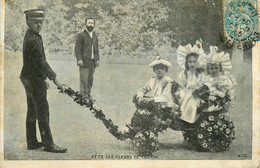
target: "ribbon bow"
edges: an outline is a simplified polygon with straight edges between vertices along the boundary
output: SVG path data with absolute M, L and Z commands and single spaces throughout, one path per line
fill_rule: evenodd
M 196 44 L 192 46 L 191 44 L 187 44 L 186 46 L 182 46 L 180 45 L 177 50 L 177 57 L 178 63 L 181 67 L 181 68 L 185 69 L 186 56 L 189 54 L 194 53 L 198 54 L 199 56 L 200 58 L 200 56 L 205 54 L 204 49 L 203 51 L 202 45 L 200 41 L 196 41 Z
M 218 64 L 220 63 L 222 67 L 222 68 L 227 69 L 232 69 L 232 67 L 230 59 L 230 55 L 228 53 L 224 53 L 223 51 L 219 53 L 216 51 L 218 51 L 218 47 L 216 46 L 210 46 L 210 52 L 207 56 L 206 54 L 199 58 L 199 63 L 200 61 L 201 65 L 205 66 L 210 63 L 213 64 Z

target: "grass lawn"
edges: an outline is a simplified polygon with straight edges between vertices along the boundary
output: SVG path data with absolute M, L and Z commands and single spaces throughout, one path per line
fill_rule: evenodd
M 106 155 L 114 155 L 133 156 L 135 154 L 131 147 L 131 143 L 118 140 L 110 134 L 99 120 L 95 119 L 92 113 L 72 101 L 70 97 L 60 94 L 52 82 L 48 94 L 48 98 L 50 109 L 50 124 L 55 143 L 68 148 L 68 152 L 64 154 L 55 154 L 42 151 L 41 149 L 29 151 L 26 148 L 25 129 L 26 107 L 26 99 L 24 89 L 19 79 L 20 71 L 22 67 L 22 53 L 14 55 L 6 55 L 5 63 L 4 124 L 4 155 L 6 160 L 86 160 L 93 159 L 93 155 L 102 155 L 104 160 Z M 252 108 L 251 65 L 247 63 L 243 63 L 238 65 L 233 65 L 232 73 L 236 76 L 238 81 L 236 106 L 230 111 L 236 128 L 236 138 L 228 151 L 215 153 L 200 152 L 190 149 L 183 141 L 181 132 L 169 130 L 165 133 L 159 136 L 159 151 L 155 152 L 157 159 L 180 160 L 192 160 L 196 159 L 203 160 L 234 160 L 251 159 L 252 149 Z M 152 69 L 146 65 L 130 64 L 108 64 L 101 61 L 100 67 L 96 69 L 92 94 L 96 100 L 96 104 L 101 107 L 108 118 L 112 119 L 114 123 L 118 125 L 121 130 L 126 129 L 125 124 L 129 123 L 135 109 L 134 105 L 131 101 L 138 88 L 142 86 L 150 79 L 153 74 Z M 75 59 L 68 59 L 64 60 L 60 59 L 52 60 L 48 61 L 58 75 L 62 82 L 76 90 L 79 88 L 79 74 Z M 181 70 L 177 64 L 175 58 L 171 60 L 173 67 L 168 71 L 168 76 L 177 80 L 178 74 Z M 246 157 L 237 157 L 242 154 Z

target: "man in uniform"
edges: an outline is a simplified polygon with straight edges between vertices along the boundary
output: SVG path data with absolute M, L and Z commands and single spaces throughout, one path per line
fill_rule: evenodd
M 99 53 L 98 38 L 96 34 L 93 31 L 95 24 L 95 20 L 92 18 L 86 18 L 85 20 L 86 28 L 83 32 L 79 33 L 76 39 L 75 52 L 75 53 L 77 60 L 77 65 L 79 66 L 80 78 L 80 94 L 84 97 L 82 98 L 93 100 L 91 97 L 91 90 L 93 83 L 93 76 L 95 69 L 95 67 L 99 66 Z
M 58 146 L 54 144 L 49 124 L 49 108 L 47 100 L 47 93 L 48 85 L 46 81 L 47 77 L 48 78 L 53 81 L 55 85 L 60 88 L 64 89 L 64 87 L 58 80 L 55 73 L 51 68 L 47 62 L 46 59 L 41 35 L 39 34 L 41 30 L 44 17 L 44 10 L 40 9 L 35 9 L 31 10 L 28 10 L 24 12 L 26 15 L 26 20 L 28 27 L 23 43 L 23 66 L 20 77 L 21 81 L 25 88 L 27 99 L 27 108 L 28 108 L 26 120 L 26 127 L 27 149 L 30 150 L 39 148 L 43 146 L 45 151 L 59 153 L 65 153 L 67 149 Z M 36 118 L 38 122 L 42 143 L 37 141 L 36 132 Z

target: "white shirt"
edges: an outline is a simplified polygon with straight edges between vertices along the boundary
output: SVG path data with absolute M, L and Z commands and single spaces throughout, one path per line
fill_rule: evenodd
M 91 59 L 94 59 L 94 54 L 93 43 L 92 45 L 92 50 Z M 86 30 L 89 34 L 92 40 L 93 35 L 93 31 L 89 32 L 86 28 Z
M 171 85 L 172 79 L 166 76 L 164 76 L 163 79 L 159 80 L 158 78 L 154 77 L 143 87 L 138 90 L 137 96 L 138 98 L 142 98 L 145 95 L 152 97 L 153 97 L 155 102 L 172 102 L 171 87 Z

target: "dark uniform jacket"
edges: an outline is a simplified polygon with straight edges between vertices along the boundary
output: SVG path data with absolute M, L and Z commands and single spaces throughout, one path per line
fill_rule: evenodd
M 77 60 L 82 60 L 85 66 L 87 66 L 92 62 L 94 62 L 91 60 L 92 48 L 92 44 L 93 46 L 94 54 L 94 58 L 95 64 L 98 60 L 99 62 L 99 52 L 98 43 L 98 39 L 97 35 L 93 32 L 93 34 L 92 39 L 89 34 L 86 30 L 81 33 L 79 33 L 76 39 L 75 53 Z
M 24 38 L 23 45 L 23 66 L 22 71 L 20 76 L 21 78 L 36 79 L 46 79 L 47 77 L 51 80 L 53 80 L 56 76 L 55 72 L 53 71 L 49 65 L 46 60 L 43 44 L 41 35 L 39 33 L 35 32 L 32 30 L 28 29 Z

